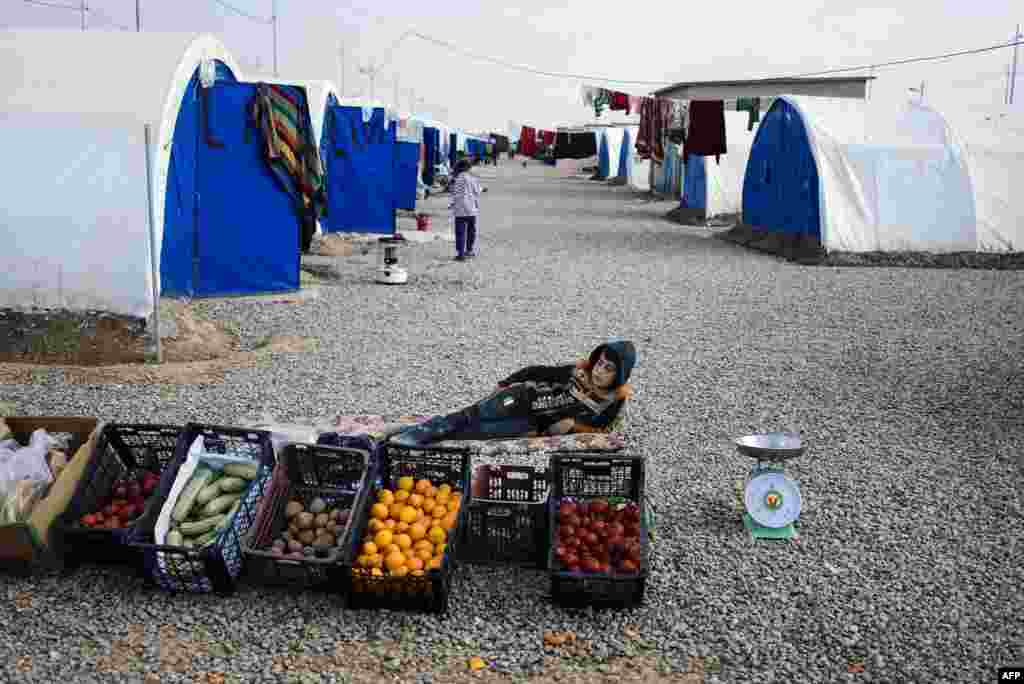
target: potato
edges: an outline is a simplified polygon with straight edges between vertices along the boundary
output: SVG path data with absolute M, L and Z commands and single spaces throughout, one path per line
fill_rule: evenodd
M 313 514 L 308 512 L 304 512 L 296 516 L 296 522 L 300 530 L 306 530 L 312 527 L 315 519 Z
M 336 518 L 340 512 L 340 510 L 336 508 L 333 508 L 326 512 L 328 513 L 329 519 L 333 521 L 338 519 Z
M 303 546 L 298 540 L 293 540 L 288 543 L 287 548 L 290 553 L 300 552 L 301 553 Z
M 314 531 L 306 529 L 302 531 L 298 537 L 299 542 L 300 542 L 305 546 L 312 544 L 316 537 Z
M 329 548 L 329 547 L 334 545 L 335 539 L 333 535 L 329 534 L 322 534 L 315 539 L 313 544 L 314 548 L 319 549 Z
M 293 537 L 298 535 L 301 530 L 300 529 L 297 523 L 294 521 L 289 525 L 288 530 Z
M 323 528 L 327 526 L 330 521 L 329 515 L 325 513 L 321 513 L 315 516 L 314 523 L 316 528 Z
M 285 511 L 287 519 L 291 519 L 304 511 L 304 507 L 301 502 L 297 501 L 290 501 L 287 505 Z

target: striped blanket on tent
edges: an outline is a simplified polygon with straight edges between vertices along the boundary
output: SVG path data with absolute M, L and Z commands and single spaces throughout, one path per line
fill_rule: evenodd
M 307 104 L 297 88 L 259 83 L 249 109 L 250 123 L 260 129 L 264 137 L 266 159 L 272 171 L 285 190 L 296 202 L 296 209 L 303 223 L 304 232 L 302 244 L 306 247 L 313 232 L 306 236 L 310 221 L 315 232 L 315 221 L 323 215 L 326 205 L 324 174 L 318 150 L 310 128 Z

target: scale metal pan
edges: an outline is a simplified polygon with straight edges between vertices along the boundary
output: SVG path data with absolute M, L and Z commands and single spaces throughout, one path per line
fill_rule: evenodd
M 740 453 L 762 461 L 781 461 L 799 456 L 806 450 L 798 433 L 777 432 L 745 436 L 740 438 L 735 442 Z

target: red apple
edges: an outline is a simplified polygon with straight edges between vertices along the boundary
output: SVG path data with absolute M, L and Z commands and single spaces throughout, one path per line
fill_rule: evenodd
M 593 547 L 597 545 L 599 540 L 597 535 L 592 532 L 588 532 L 590 533 L 586 533 L 585 541 L 588 546 Z
M 560 538 L 565 539 L 575 536 L 576 531 L 574 527 L 567 524 L 563 524 L 558 532 Z
M 573 502 L 564 501 L 560 504 L 559 511 L 560 520 L 564 520 L 564 518 L 568 517 L 576 513 L 576 506 Z

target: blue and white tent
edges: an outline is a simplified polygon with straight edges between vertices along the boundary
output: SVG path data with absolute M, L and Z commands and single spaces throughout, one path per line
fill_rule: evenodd
M 614 178 L 618 175 L 620 159 L 624 136 L 624 129 L 616 127 L 607 127 L 596 131 L 598 138 L 598 166 L 597 179 L 602 180 Z
M 34 150 L 3 180 L 8 192 L 3 215 L 6 244 L 18 244 L 15 254 L 24 264 L 34 264 L 33 236 L 45 236 L 48 242 L 75 246 L 57 257 L 47 245 L 37 247 L 47 266 L 31 277 L 36 305 L 99 309 L 144 316 L 152 309 L 143 125 L 152 126 L 150 169 L 158 279 L 155 290 L 164 294 L 202 296 L 287 290 L 299 287 L 298 222 L 290 196 L 281 189 L 262 156 L 260 132 L 249 127 L 245 109 L 253 91 L 243 83 L 238 65 L 220 41 L 208 35 L 87 31 L 18 30 L 0 32 L 0 73 L 3 84 L 4 150 L 21 158 L 17 140 L 30 140 Z M 8 269 L 0 290 L 11 292 L 11 300 L 24 300 L 23 267 Z M 45 121 L 50 134 L 40 135 L 38 129 Z M 55 179 L 53 168 L 63 169 Z
M 726 111 L 725 115 L 727 154 L 721 155 L 717 161 L 714 157 L 705 157 L 691 154 L 684 168 L 683 188 L 681 206 L 691 209 L 702 210 L 706 218 L 740 214 L 742 208 L 743 180 L 757 128 L 748 131 L 749 115 L 744 112 Z
M 1019 193 L 1005 182 L 1001 188 L 991 179 L 1008 178 L 1012 171 L 988 173 L 983 161 L 962 142 L 939 112 L 914 102 L 891 105 L 864 101 L 792 96 L 777 98 L 759 126 L 745 174 L 743 196 L 743 222 L 758 230 L 816 243 L 827 251 L 865 252 L 894 251 L 956 252 L 961 251 L 1017 251 L 1022 249 L 1020 213 Z

